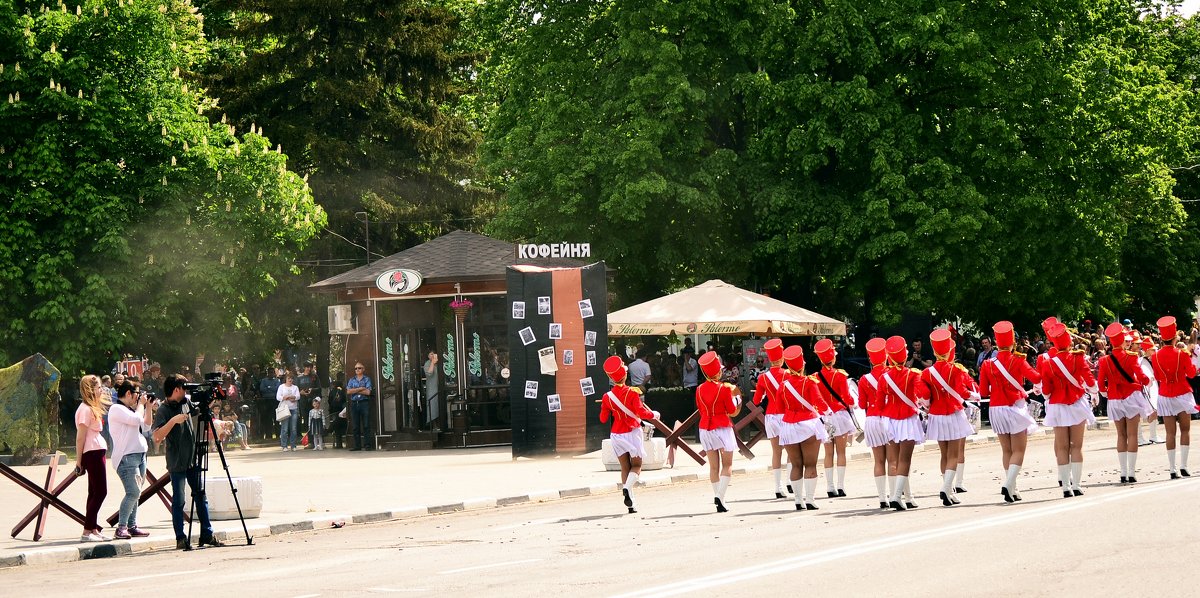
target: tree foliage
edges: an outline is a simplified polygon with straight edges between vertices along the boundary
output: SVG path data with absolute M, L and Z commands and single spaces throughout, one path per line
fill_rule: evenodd
M 1172 76 L 1141 5 L 1130 0 L 969 2 L 947 0 L 671 2 L 494 2 L 488 15 L 495 51 L 485 72 L 497 78 L 487 88 L 496 102 L 484 155 L 507 197 L 493 231 L 519 239 L 589 241 L 622 272 L 635 300 L 716 276 L 860 321 L 893 323 L 904 313 L 936 312 L 984 321 L 1092 314 L 1179 306 L 1180 291 L 1165 299 L 1144 282 L 1177 265 L 1181 281 L 1195 281 L 1195 267 L 1175 261 L 1157 263 L 1129 257 L 1180 255 L 1186 214 L 1173 193 L 1172 166 L 1189 154 L 1194 129 L 1191 83 Z
M 0 63 L 0 164 L 0 193 L 9 207 L 0 216 L 0 284 L 6 291 L 0 299 L 0 361 L 6 362 L 40 350 L 67 373 L 110 365 L 105 359 L 120 352 L 150 352 L 165 359 L 222 347 L 224 333 L 246 325 L 248 307 L 290 274 L 292 258 L 326 221 L 301 177 L 288 170 L 280 148 L 255 131 L 239 135 L 231 125 L 210 122 L 206 112 L 216 110 L 216 102 L 188 78 L 208 48 L 196 10 L 179 1 L 117 3 L 92 0 L 69 6 L 0 0 Z

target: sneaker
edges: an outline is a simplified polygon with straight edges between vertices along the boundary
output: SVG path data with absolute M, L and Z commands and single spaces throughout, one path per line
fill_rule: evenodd
M 193 549 L 188 539 L 178 539 L 176 545 L 177 550 L 190 551 Z
M 213 537 L 207 538 L 200 538 L 198 545 L 200 547 L 209 546 L 218 548 L 227 546 L 226 544 L 218 540 Z
M 102 542 L 106 541 L 102 536 L 94 532 L 89 532 L 82 535 L 80 541 L 85 543 L 96 542 Z
M 115 532 L 114 536 L 116 539 L 123 540 L 131 539 L 133 537 L 125 526 L 119 526 Z
M 144 537 L 149 537 L 150 533 L 139 528 L 135 526 L 128 529 L 128 533 L 133 537 L 137 538 Z
M 112 540 L 112 538 L 104 535 L 100 529 L 95 529 L 92 533 L 101 539 L 99 541 L 107 542 Z

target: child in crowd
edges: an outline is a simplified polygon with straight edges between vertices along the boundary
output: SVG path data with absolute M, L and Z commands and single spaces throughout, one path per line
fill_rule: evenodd
M 318 397 L 312 401 L 313 408 L 309 414 L 309 430 L 308 432 L 310 444 L 314 449 L 319 451 L 324 449 L 322 434 L 323 435 L 324 422 L 323 413 L 321 409 L 321 399 Z

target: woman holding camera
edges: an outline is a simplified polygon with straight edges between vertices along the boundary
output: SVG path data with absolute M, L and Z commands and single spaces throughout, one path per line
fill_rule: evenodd
M 280 442 L 283 451 L 295 451 L 297 442 L 299 416 L 298 412 L 300 395 L 299 389 L 294 383 L 293 374 L 287 373 L 283 384 L 277 390 L 277 401 L 286 405 L 290 412 L 290 416 L 280 422 L 281 429 L 280 434 Z
M 88 478 L 88 487 L 83 535 L 80 541 L 87 542 L 102 542 L 111 540 L 101 533 L 102 529 L 97 521 L 99 510 L 107 493 L 107 484 L 105 468 L 105 455 L 108 447 L 101 433 L 106 412 L 111 404 L 109 392 L 102 386 L 99 376 L 87 375 L 80 380 L 81 403 L 75 413 L 75 423 L 77 428 L 75 473 L 82 476 L 85 471 Z
M 110 408 L 109 417 L 110 430 L 113 441 L 112 452 L 112 463 L 126 493 L 120 504 L 119 521 L 115 535 L 116 539 L 129 539 L 133 537 L 145 537 L 150 534 L 137 527 L 136 517 L 141 481 L 146 476 L 146 454 L 148 446 L 144 433 L 152 428 L 155 403 L 144 393 L 137 391 L 132 383 L 126 381 L 117 388 L 120 407 Z

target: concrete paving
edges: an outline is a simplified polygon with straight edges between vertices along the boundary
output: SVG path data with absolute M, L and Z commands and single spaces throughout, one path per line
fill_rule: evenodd
M 264 505 L 261 516 L 246 521 L 254 537 L 419 517 L 434 514 L 486 509 L 618 492 L 616 473 L 605 471 L 597 452 L 577 457 L 513 460 L 508 447 L 410 452 L 351 452 L 340 450 L 281 452 L 278 446 L 226 453 L 232 475 L 262 477 Z M 81 544 L 79 526 L 52 509 L 44 539 L 34 543 L 30 527 L 17 538 L 0 538 L 0 567 L 65 562 L 174 548 L 169 512 L 156 499 L 141 506 L 139 524 L 152 533 L 149 538 L 98 544 Z M 643 485 L 654 487 L 707 478 L 707 469 L 679 452 L 673 469 L 644 472 Z M 0 524 L 11 526 L 36 504 L 36 499 L 6 479 L 0 482 Z M 968 463 L 999 461 L 994 435 L 987 430 L 969 439 Z M 757 445 L 759 456 L 751 461 L 735 456 L 735 477 L 766 472 L 769 460 L 769 445 Z M 242 526 L 237 520 L 214 522 L 218 538 L 242 542 Z M 110 469 L 108 496 L 102 510 L 102 519 L 115 511 L 123 492 Z M 67 503 L 82 508 L 87 485 L 80 479 L 63 496 Z M 1144 471 L 1164 460 L 1161 446 L 1148 448 L 1139 465 Z M 1046 429 L 1031 439 L 1031 451 L 1051 451 Z M 45 466 L 17 468 L 27 478 L 40 482 L 45 476 Z M 856 446 L 850 448 L 851 461 L 869 460 L 869 448 Z M 217 463 L 208 484 L 227 484 Z M 151 472 L 164 472 L 163 457 L 150 457 Z M 1109 428 L 1089 432 L 1092 439 L 1115 434 Z M 935 443 L 917 449 L 936 452 Z

